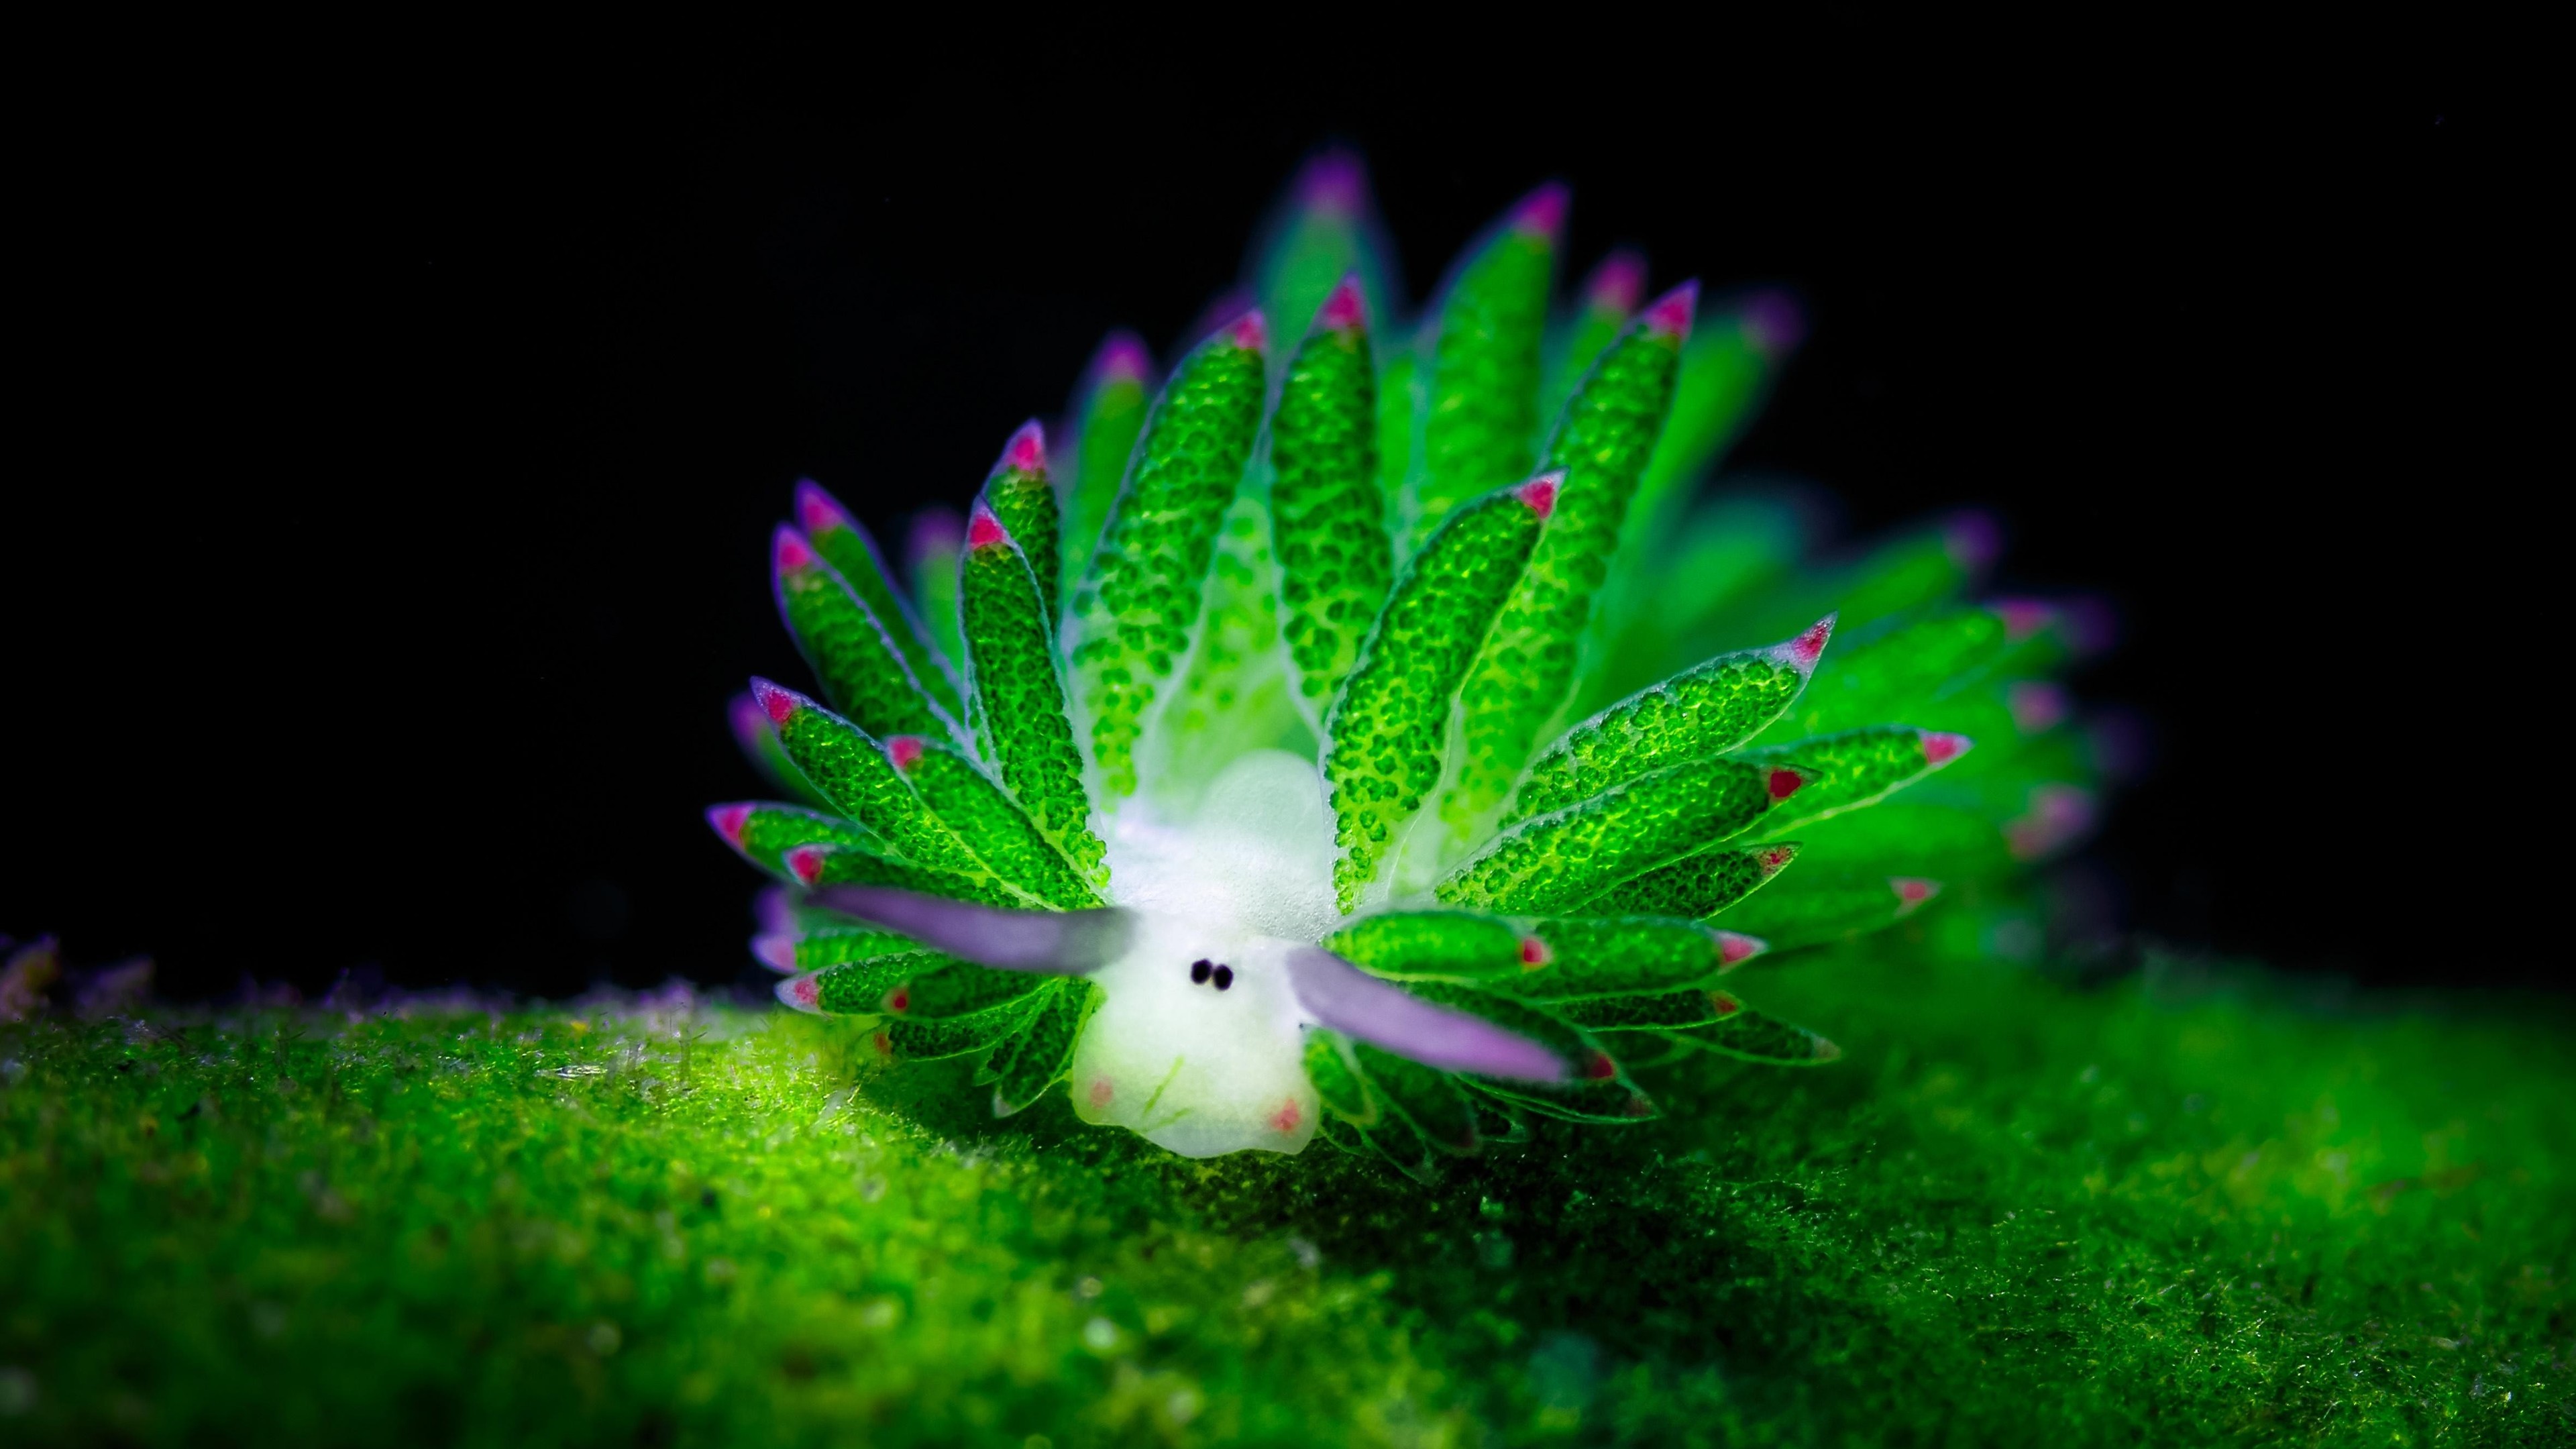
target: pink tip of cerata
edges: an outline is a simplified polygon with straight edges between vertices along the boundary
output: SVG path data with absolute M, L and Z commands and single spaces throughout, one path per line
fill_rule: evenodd
M 773 535 L 773 555 L 775 568 L 781 572 L 803 570 L 812 567 L 816 556 L 804 537 L 791 528 L 781 524 Z
M 2069 784 L 2053 783 L 2037 786 L 2031 791 L 2027 813 L 2005 824 L 2003 830 L 2010 850 L 2017 859 L 2032 860 L 2051 854 L 2090 831 L 2097 809 L 2092 792 Z
M 1303 1123 L 1303 1105 L 1294 1098 L 1289 1098 L 1268 1120 L 1272 1129 L 1284 1135 L 1294 1134 Z
M 1146 382 L 1152 370 L 1151 353 L 1141 339 L 1132 332 L 1118 331 L 1111 334 L 1104 340 L 1095 358 L 1094 369 L 1100 382 Z
M 1767 792 L 1774 803 L 1783 801 L 1795 793 L 1805 782 L 1804 777 L 1794 770 L 1787 768 L 1774 768 L 1769 774 L 1766 783 Z
M 787 974 L 796 970 L 796 936 L 783 933 L 769 933 L 756 936 L 751 941 L 752 954 L 763 964 L 773 970 Z
M 776 989 L 777 997 L 782 1003 L 800 1011 L 819 1012 L 819 985 L 816 977 L 807 975 L 781 982 Z
M 883 1004 L 888 1013 L 900 1015 L 909 1010 L 909 983 L 903 983 L 893 988 L 884 997 Z
M 1700 284 L 1695 279 L 1684 283 L 1654 301 L 1644 313 L 1644 324 L 1650 332 L 1682 339 L 1689 334 L 1695 313 Z
M 1794 843 L 1772 847 L 1761 852 L 1757 860 L 1766 877 L 1776 873 L 1794 860 L 1799 849 Z
M 745 826 L 753 808 L 750 804 L 732 804 L 710 808 L 705 815 L 709 823 L 727 842 L 737 847 L 742 845 Z
M 1584 1079 L 1597 1081 L 1615 1078 L 1618 1069 L 1615 1060 L 1605 1052 L 1594 1050 L 1584 1063 L 1583 1072 Z
M 1900 903 L 1897 913 L 1900 918 L 1909 914 L 1938 895 L 1941 889 L 1939 882 L 1921 878 L 1899 877 L 1889 879 L 1888 884 Z
M 796 516 L 807 534 L 820 534 L 849 526 L 848 515 L 832 497 L 811 480 L 799 480 L 795 496 Z
M 2026 736 L 2048 732 L 2064 721 L 2071 712 L 2067 693 L 2061 686 L 2049 681 L 2016 681 L 2006 688 L 2007 705 L 2017 729 Z
M 1106 1106 L 1111 1100 L 1114 1094 L 1114 1084 L 1110 1079 L 1103 1077 L 1093 1079 L 1087 1090 L 1088 1101 L 1096 1108 Z
M 1956 566 L 1967 572 L 1980 572 L 1992 564 L 2000 555 L 2003 543 L 2001 527 L 1991 515 L 1978 511 L 1969 511 L 1954 516 L 1943 526 L 1942 535 L 1945 551 Z
M 1010 438 L 1003 453 L 1003 467 L 1024 472 L 1043 472 L 1047 466 L 1043 425 L 1035 418 L 1020 427 Z
M 920 561 L 942 555 L 953 554 L 958 547 L 962 531 L 956 513 L 947 507 L 934 507 L 918 513 L 912 522 L 907 539 L 907 558 L 917 565 Z
M 1741 311 L 1742 325 L 1749 340 L 1770 359 L 1777 360 L 1795 349 L 1804 339 L 1806 323 L 1803 311 L 1791 295 L 1783 291 L 1769 290 L 1755 294 L 1746 300 Z
M 1352 330 L 1364 326 L 1366 319 L 1365 302 L 1358 274 L 1354 272 L 1345 275 L 1327 298 L 1317 313 L 1315 324 L 1320 329 Z
M 1709 991 L 1708 996 L 1712 1011 L 1720 1018 L 1730 1017 L 1741 1010 L 1741 1003 L 1728 993 L 1717 991 Z
M 1570 201 L 1569 189 L 1562 182 L 1550 182 L 1526 196 L 1513 208 L 1509 224 L 1515 229 L 1552 243 L 1562 229 Z
M 924 740 L 918 736 L 903 735 L 890 737 L 885 743 L 888 756 L 898 771 L 909 772 L 921 757 L 926 748 Z
M 1552 953 L 1544 941 L 1534 935 L 1521 938 L 1519 949 L 1519 960 L 1524 970 L 1533 970 L 1546 966 L 1552 959 Z
M 1550 517 L 1565 478 L 1564 470 L 1557 470 L 1536 477 L 1521 485 L 1515 490 L 1516 496 L 1543 520 Z
M 1354 152 L 1336 149 L 1320 153 L 1307 162 L 1294 185 L 1297 203 L 1300 208 L 1345 216 L 1357 216 L 1366 206 L 1367 187 L 1365 165 Z
M 1812 673 L 1829 641 L 1839 613 L 1826 616 L 1783 647 L 1783 654 L 1788 665 L 1803 674 Z
M 1767 943 L 1759 938 L 1734 932 L 1718 931 L 1718 958 L 1725 967 L 1737 965 L 1767 950 Z
M 801 882 L 810 886 L 819 880 L 826 858 L 826 851 L 818 845 L 804 845 L 788 850 L 783 857 L 783 865 Z
M 797 696 L 764 679 L 756 678 L 751 681 L 752 695 L 773 726 L 783 726 L 793 717 L 798 703 Z
M 1010 536 L 991 509 L 982 499 L 976 502 L 968 527 L 967 543 L 970 548 L 997 546 L 1008 546 L 1011 542 Z
M 1634 312 L 1642 299 L 1647 278 L 1646 258 L 1636 250 L 1622 248 L 1613 252 L 1597 266 L 1585 284 L 1583 292 L 1586 308 L 1613 313 L 1622 318 Z
M 1268 338 L 1266 318 L 1257 308 L 1239 315 L 1226 329 L 1227 339 L 1237 348 L 1254 351 L 1266 350 Z
M 2005 598 L 1992 601 L 1987 607 L 2005 626 L 2007 641 L 2017 642 L 2029 637 L 2054 622 L 2058 612 L 2055 606 L 2047 601 L 2028 598 Z
M 1968 752 L 1973 746 L 1973 741 L 1964 735 L 1944 732 L 1924 731 L 1920 733 L 1922 753 L 1928 766 L 1945 765 Z

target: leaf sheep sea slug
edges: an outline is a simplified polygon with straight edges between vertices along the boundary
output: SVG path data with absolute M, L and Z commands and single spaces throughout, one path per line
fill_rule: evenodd
M 2067 657 L 2061 619 L 2043 603 L 1959 603 L 1995 545 L 1974 516 L 1833 565 L 1806 564 L 1783 508 L 1694 493 L 1800 333 L 1797 310 L 1775 292 L 1704 307 L 1695 282 L 1643 299 L 1644 262 L 1613 253 L 1564 309 L 1550 304 L 1567 194 L 1553 185 L 1526 197 L 1466 251 L 1419 322 L 1396 326 L 1357 163 L 1327 154 L 1298 179 L 1250 273 L 1257 297 L 1174 362 L 1157 391 L 1141 344 L 1113 336 L 1075 398 L 1068 444 L 1051 453 L 1036 422 L 1008 439 L 964 529 L 915 539 L 908 590 L 856 518 L 809 482 L 772 546 L 776 599 L 820 692 L 757 681 L 734 710 L 747 750 L 798 803 L 732 803 L 709 812 L 723 839 L 776 878 L 753 949 L 796 1009 L 852 1017 L 897 1059 L 973 1055 L 1002 1115 L 1067 1082 L 1074 1111 L 1188 1155 L 1301 1150 L 1320 1133 L 1421 1176 L 1540 1115 L 1615 1124 L 1655 1113 L 1631 1072 L 1709 1052 L 1801 1065 L 1833 1058 L 1830 1042 L 1762 1012 L 1722 979 L 1754 954 L 1856 937 L 2063 846 L 2090 818 L 2089 770 L 2051 675 Z

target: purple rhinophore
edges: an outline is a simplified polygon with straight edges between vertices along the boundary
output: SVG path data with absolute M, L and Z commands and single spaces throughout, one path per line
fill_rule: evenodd
M 1324 1026 L 1411 1060 L 1437 1068 L 1502 1078 L 1554 1083 L 1568 1080 L 1568 1064 L 1544 1045 L 1475 1016 L 1434 1005 L 1366 973 L 1337 955 L 1312 946 L 1290 952 L 1285 967 L 1298 1002 Z
M 1069 912 L 1004 910 L 881 887 L 835 886 L 815 891 L 811 903 L 883 927 L 941 951 L 990 968 L 1073 975 L 1094 971 L 1120 955 L 1132 933 L 1132 917 L 1124 910 L 1109 908 Z

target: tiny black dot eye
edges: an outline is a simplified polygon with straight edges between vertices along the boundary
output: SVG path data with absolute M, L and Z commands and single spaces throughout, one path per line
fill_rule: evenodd
M 1211 962 L 1205 958 L 1193 962 L 1190 969 L 1191 980 L 1195 983 L 1204 984 L 1210 979 L 1212 968 Z
M 1216 965 L 1213 972 L 1213 983 L 1218 991 L 1228 990 L 1235 976 L 1230 967 L 1223 965 Z

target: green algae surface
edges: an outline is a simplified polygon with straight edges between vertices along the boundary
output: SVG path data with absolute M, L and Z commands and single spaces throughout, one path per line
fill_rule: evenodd
M 1748 1000 L 1830 1031 L 1844 1060 L 1797 1071 L 1699 1058 L 1639 1075 L 1665 1115 L 1616 1131 L 1538 1122 L 1531 1142 L 1454 1165 L 1434 1189 L 1334 1148 L 1193 1162 L 1073 1119 L 1060 1094 L 997 1124 L 961 1062 L 884 1068 L 857 1024 L 722 1007 L 220 1013 L 0 1026 L 0 1442 L 867 1444 L 2565 1443 L 2576 1437 L 2576 1031 L 2562 1002 L 2296 1000 L 2285 985 L 2164 963 L 2106 986 L 2072 987 L 2002 965 L 1924 961 L 1885 944 L 1739 972 Z

